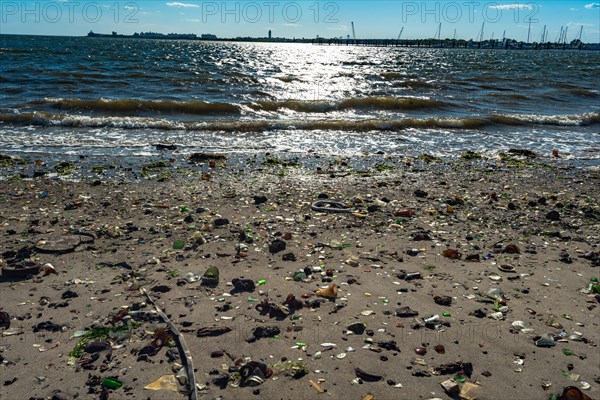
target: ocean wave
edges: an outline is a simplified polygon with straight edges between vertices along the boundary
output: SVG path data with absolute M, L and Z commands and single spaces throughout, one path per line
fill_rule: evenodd
M 340 100 L 325 101 L 295 100 L 273 101 L 258 101 L 251 103 L 243 103 L 239 104 L 214 102 L 190 101 L 186 102 L 178 101 L 157 101 L 130 99 L 96 99 L 92 100 L 61 98 L 46 98 L 38 103 L 62 110 L 81 110 L 107 112 L 157 112 L 201 115 L 220 114 L 239 114 L 241 110 L 268 111 L 273 112 L 283 109 L 287 109 L 298 112 L 313 113 L 323 113 L 335 111 L 355 109 L 394 110 L 407 110 L 446 107 L 447 103 L 426 98 L 379 96 L 360 98 L 348 98 Z
M 492 126 L 517 126 L 540 125 L 573 126 L 586 126 L 600 123 L 600 112 L 595 112 L 577 115 L 548 116 L 542 115 L 514 115 L 498 114 L 487 117 L 440 117 L 388 119 L 340 120 L 331 119 L 303 120 L 265 119 L 255 120 L 174 121 L 160 118 L 119 116 L 96 117 L 42 112 L 0 114 L 0 123 L 20 124 L 42 126 L 79 127 L 105 127 L 129 129 L 144 129 L 241 132 L 286 130 L 367 132 L 412 129 L 443 129 L 466 130 L 481 129 Z
M 431 108 L 441 108 L 447 106 L 447 103 L 426 98 L 397 97 L 387 96 L 373 96 L 361 98 L 350 98 L 334 101 L 315 101 L 297 100 L 275 101 L 261 101 L 250 104 L 249 107 L 255 110 L 266 111 L 276 111 L 280 109 L 288 109 L 299 112 L 326 113 L 326 112 L 347 110 L 354 109 L 395 110 L 409 110 Z
M 525 114 L 498 114 L 490 117 L 492 122 L 505 125 L 543 125 L 566 126 L 587 126 L 600 123 L 600 111 L 574 115 L 547 115 Z
M 42 102 L 57 109 L 70 110 L 84 110 L 110 112 L 144 112 L 153 111 L 158 112 L 177 113 L 194 114 L 199 115 L 221 113 L 237 113 L 240 111 L 237 105 L 225 103 L 193 102 L 167 101 L 158 101 L 127 99 L 102 99 L 90 100 L 76 99 L 54 98 L 47 98 Z

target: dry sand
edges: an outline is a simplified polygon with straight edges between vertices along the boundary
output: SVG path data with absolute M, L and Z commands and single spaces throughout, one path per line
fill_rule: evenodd
M 439 383 L 456 377 L 464 399 L 547 399 L 567 386 L 588 387 L 584 392 L 592 398 L 600 398 L 598 294 L 581 292 L 598 273 L 600 234 L 600 174 L 549 160 L 534 163 L 506 160 L 399 161 L 358 173 L 341 160 L 322 165 L 321 171 L 255 163 L 237 175 L 225 166 L 207 174 L 171 174 L 162 182 L 153 179 L 123 183 L 104 178 L 71 182 L 50 178 L 3 181 L 0 187 L 0 245 L 4 266 L 26 261 L 53 265 L 57 274 L 0 280 L 0 308 L 10 316 L 10 328 L 0 328 L 0 399 L 48 398 L 187 399 L 186 386 L 179 384 L 178 391 L 143 389 L 147 384 L 164 375 L 176 374 L 182 362 L 174 339 L 148 347 L 164 323 L 138 289 L 143 287 L 180 331 L 193 359 L 199 399 L 296 399 L 309 398 L 362 399 L 370 394 L 375 399 L 449 399 Z M 301 361 L 309 374 L 295 379 L 282 372 L 257 386 L 239 385 L 234 372 L 251 359 L 275 367 L 282 361 Z M 126 327 L 75 358 L 69 356 L 81 339 L 81 330 Z M 356 213 L 318 213 L 310 205 L 324 196 L 350 205 Z M 185 281 L 186 274 L 203 275 L 210 266 L 217 266 L 221 275 L 216 289 Z M 231 293 L 234 278 L 266 281 L 252 292 Z M 278 327 L 280 335 L 249 342 L 255 327 Z M 215 337 L 197 337 L 197 330 L 216 325 L 229 327 L 231 331 Z M 290 293 L 306 305 L 280 314 L 276 311 Z M 335 301 L 317 297 L 314 292 L 333 283 L 339 288 Z M 122 382 L 122 388 L 102 391 L 101 380 L 110 376 Z M 550 334 L 556 339 L 553 347 L 537 347 L 533 339 Z M 375 382 L 357 379 L 356 367 L 382 379 Z M 255 307 L 265 300 L 274 305 L 272 315 L 261 313 Z M 285 250 L 272 254 L 268 246 L 275 240 L 285 241 Z M 317 271 L 299 283 L 291 277 L 304 269 Z M 486 296 L 495 287 L 508 299 L 496 302 Z M 419 313 L 415 318 L 395 315 L 404 306 Z M 366 324 L 365 332 L 349 333 L 347 327 L 358 322 Z M 462 259 L 443 257 L 446 249 L 457 249 Z M 436 304 L 434 296 L 450 296 L 451 305 Z M 54 242 L 72 234 L 80 235 L 72 243 Z M 527 334 L 512 326 L 514 321 L 523 321 Z M 422 323 L 433 315 L 439 315 L 439 323 Z M 214 226 L 217 219 L 228 219 L 226 225 Z M 408 281 L 404 272 L 421 274 Z M 177 240 L 185 242 L 184 249 L 175 249 Z M 505 252 L 512 243 L 519 253 Z M 478 385 L 468 394 L 469 382 Z M 324 392 L 319 395 L 311 380 Z

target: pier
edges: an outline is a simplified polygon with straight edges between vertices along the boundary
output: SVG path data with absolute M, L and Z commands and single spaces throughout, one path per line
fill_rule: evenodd
M 580 41 L 576 41 L 571 43 L 554 43 L 550 42 L 540 43 L 533 43 L 519 42 L 512 40 L 492 40 L 480 41 L 449 39 L 442 40 L 434 39 L 368 39 L 340 39 L 334 38 L 330 39 L 322 38 L 317 38 L 312 41 L 312 45 L 343 46 L 376 47 L 395 47 L 418 48 L 444 48 L 446 49 L 453 48 L 505 50 L 511 49 L 518 50 L 600 50 L 600 45 L 596 44 L 585 44 Z

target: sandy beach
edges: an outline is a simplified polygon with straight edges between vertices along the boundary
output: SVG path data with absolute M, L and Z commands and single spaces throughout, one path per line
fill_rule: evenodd
M 163 164 L 129 169 L 91 167 L 83 161 L 60 171 L 49 165 L 6 163 L 0 188 L 0 244 L 3 274 L 0 284 L 0 356 L 0 399 L 192 399 L 186 365 L 192 361 L 198 399 L 209 399 L 435 399 L 548 399 L 573 385 L 593 399 L 600 399 L 600 366 L 597 280 L 600 262 L 600 176 L 597 169 L 575 167 L 559 158 L 527 158 L 524 152 L 486 159 L 475 154 L 441 161 L 433 157 L 391 158 L 383 154 L 354 159 L 306 157 L 302 160 L 254 157 L 243 161 L 206 157 L 192 168 L 183 154 L 163 157 Z M 59 173 L 32 178 L 35 168 Z M 162 377 L 162 390 L 145 388 Z M 182 356 L 181 341 L 189 348 L 189 358 Z M 218 284 L 207 270 L 218 268 Z

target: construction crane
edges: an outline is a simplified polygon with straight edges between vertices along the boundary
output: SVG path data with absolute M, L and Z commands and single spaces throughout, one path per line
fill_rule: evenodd
M 400 40 L 401 38 L 402 32 L 403 34 L 404 27 L 402 27 L 398 36 L 397 40 Z

